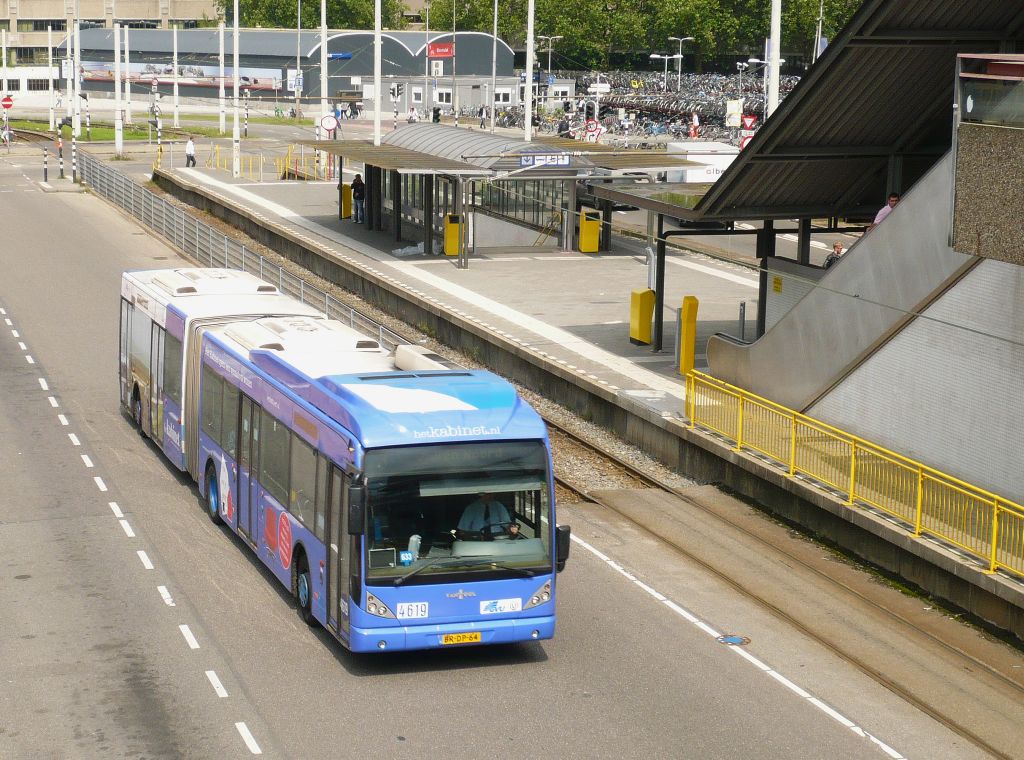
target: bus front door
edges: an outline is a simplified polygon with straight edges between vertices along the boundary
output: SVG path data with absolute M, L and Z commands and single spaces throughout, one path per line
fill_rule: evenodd
M 352 547 L 356 546 L 357 536 L 349 536 L 347 526 L 347 490 L 348 481 L 344 473 L 337 466 L 332 466 L 329 487 L 327 532 L 328 538 L 327 554 L 328 568 L 327 598 L 328 603 L 326 616 L 328 627 L 347 641 L 349 637 L 349 595 L 351 580 L 351 569 Z
M 241 405 L 241 424 L 238 445 L 238 458 L 239 462 L 237 490 L 238 498 L 238 531 L 250 544 L 255 545 L 257 540 L 258 492 L 260 408 L 248 397 L 242 394 Z

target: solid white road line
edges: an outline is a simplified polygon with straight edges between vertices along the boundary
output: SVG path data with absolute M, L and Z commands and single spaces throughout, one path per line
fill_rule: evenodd
M 136 551 L 145 569 L 150 570 L 154 569 L 154 567 L 146 552 L 142 550 Z
M 161 585 L 161 586 L 156 587 L 166 605 L 172 607 L 176 606 L 171 595 L 166 587 Z M 194 648 L 198 648 L 198 643 Z
M 744 651 L 738 646 L 729 645 L 731 649 L 762 671 L 803 699 L 861 737 L 867 738 L 895 760 L 905 760 L 903 755 L 891 747 L 865 731 L 833 708 L 804 690 L 755 657 Z M 636 586 L 715 639 L 720 638 L 722 634 L 700 619 L 663 595 L 652 587 L 642 582 L 609 557 L 573 534 L 572 540 L 602 561 L 610 568 L 629 580 Z
M 219 698 L 227 698 L 228 694 L 225 688 L 224 688 L 217 675 L 212 669 L 205 672 L 215 692 Z
M 261 755 L 262 751 L 244 722 L 236 722 L 235 726 L 251 753 L 255 755 Z
M 124 517 L 123 513 L 116 502 L 109 502 L 108 505 L 111 509 L 116 518 L 120 519 Z
M 128 538 L 135 538 L 135 533 L 126 519 L 119 520 L 120 524 Z
M 190 630 L 188 625 L 182 624 L 179 628 L 189 647 L 191 649 L 195 650 L 200 648 L 199 644 L 195 637 Z

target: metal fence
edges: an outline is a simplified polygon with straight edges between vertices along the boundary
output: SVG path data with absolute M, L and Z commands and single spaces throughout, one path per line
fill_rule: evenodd
M 369 336 L 376 336 L 380 344 L 390 350 L 409 341 L 354 308 L 340 302 L 329 294 L 314 286 L 163 199 L 87 153 L 80 153 L 80 176 L 95 192 L 124 209 L 147 227 L 155 231 L 172 245 L 202 264 L 250 272 L 303 302 L 322 310 L 327 317 L 345 323 Z
M 900 519 L 914 535 L 931 534 L 986 562 L 991 573 L 1000 568 L 1024 576 L 1024 506 L 1020 505 L 934 469 L 698 371 L 687 374 L 686 407 L 691 426 L 698 425 L 734 443 L 737 450 L 751 451 L 784 467 L 789 476 L 802 475 L 845 495 L 847 505 L 869 506 Z

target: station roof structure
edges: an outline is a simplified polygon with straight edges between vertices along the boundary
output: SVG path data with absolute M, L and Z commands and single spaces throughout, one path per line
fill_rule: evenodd
M 382 137 L 381 145 L 377 146 L 366 140 L 322 141 L 300 141 L 302 145 L 353 160 L 406 174 L 444 174 L 463 177 L 501 179 L 506 176 L 522 179 L 542 179 L 580 175 L 619 176 L 634 173 L 650 173 L 698 166 L 693 161 L 647 150 L 617 150 L 613 147 L 548 136 L 542 136 L 530 143 L 521 138 L 430 123 L 404 125 Z
M 787 219 L 873 214 L 883 203 L 892 176 L 895 186 L 906 190 L 951 147 L 956 54 L 1016 51 L 1024 40 L 1024 6 L 1002 0 L 867 0 L 721 177 L 693 207 L 679 206 L 672 214 L 690 220 Z M 642 197 L 649 189 L 593 185 L 595 196 L 658 211 Z

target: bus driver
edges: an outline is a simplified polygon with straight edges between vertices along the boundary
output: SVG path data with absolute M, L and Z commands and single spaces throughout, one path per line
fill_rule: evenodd
M 457 526 L 458 530 L 467 533 L 481 533 L 488 537 L 507 535 L 515 538 L 518 533 L 518 526 L 511 518 L 505 505 L 494 497 L 491 492 L 482 492 L 477 499 L 470 503 L 464 511 Z

